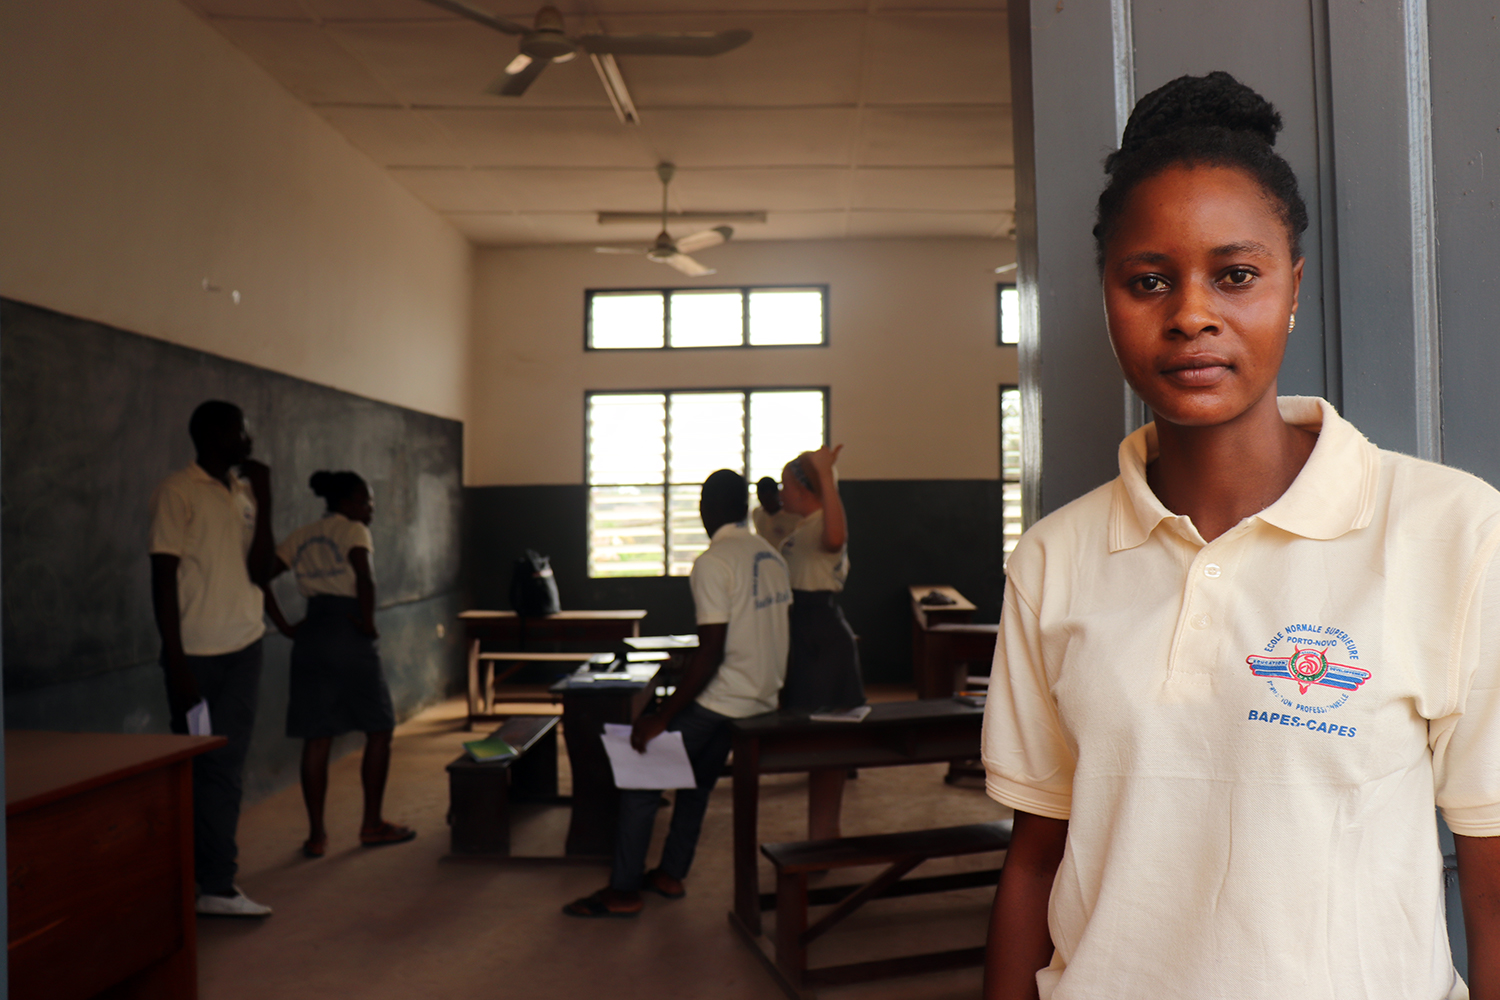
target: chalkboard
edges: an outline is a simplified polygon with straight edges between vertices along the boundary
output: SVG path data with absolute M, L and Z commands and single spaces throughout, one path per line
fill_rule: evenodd
M 306 488 L 309 475 L 319 469 L 353 469 L 370 481 L 377 505 L 374 533 L 377 590 L 382 608 L 458 591 L 462 505 L 462 425 L 223 358 L 0 298 L 0 516 L 5 682 L 9 694 L 153 662 L 160 652 L 150 604 L 147 544 L 149 498 L 159 481 L 194 458 L 186 427 L 193 408 L 207 398 L 229 399 L 245 410 L 258 457 L 273 467 L 274 528 L 278 538 L 323 514 L 323 503 Z

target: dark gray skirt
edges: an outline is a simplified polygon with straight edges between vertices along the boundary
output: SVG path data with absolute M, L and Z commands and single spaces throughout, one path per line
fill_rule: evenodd
M 835 601 L 835 592 L 794 590 L 790 616 L 790 654 L 786 678 L 779 698 L 782 708 L 798 712 L 849 709 L 866 702 L 854 634 Z
M 379 732 L 394 729 L 395 717 L 390 694 L 383 675 L 375 639 L 360 632 L 355 623 L 359 617 L 359 602 L 355 598 L 316 594 L 308 600 L 306 617 L 297 629 L 291 656 L 287 736 L 299 739 L 318 739 L 338 736 L 352 731 Z

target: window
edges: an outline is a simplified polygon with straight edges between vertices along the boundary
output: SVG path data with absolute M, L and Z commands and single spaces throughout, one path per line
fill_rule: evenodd
M 595 350 L 748 347 L 823 345 L 827 344 L 827 286 L 787 286 L 723 288 L 598 290 L 586 291 L 586 347 Z
M 1013 386 L 1000 386 L 1000 414 L 1003 554 L 1009 556 L 1024 529 L 1021 480 L 1021 436 L 1022 430 L 1020 390 Z
M 998 344 L 1003 345 L 1018 345 L 1020 331 L 1018 293 L 1014 284 L 997 284 L 997 316 Z
M 697 511 L 702 482 L 715 470 L 726 467 L 744 473 L 751 486 L 762 476 L 780 477 L 782 466 L 801 452 L 818 448 L 826 441 L 827 389 L 779 389 L 609 393 L 589 393 L 586 398 L 589 565 L 590 577 L 688 575 L 693 561 L 709 544 Z

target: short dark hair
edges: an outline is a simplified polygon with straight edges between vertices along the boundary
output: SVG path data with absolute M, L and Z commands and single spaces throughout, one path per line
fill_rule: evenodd
M 711 474 L 705 481 L 702 488 L 701 501 L 702 510 L 718 519 L 734 522 L 743 521 L 748 513 L 748 486 L 743 476 L 733 470 L 721 469 Z
M 243 412 L 237 405 L 221 400 L 208 400 L 196 407 L 190 418 L 189 427 L 189 434 L 195 445 L 201 451 L 211 445 L 215 436 L 226 430 L 231 430 L 243 425 Z
M 1302 257 L 1300 239 L 1310 220 L 1291 166 L 1272 148 L 1283 123 L 1273 104 L 1226 72 L 1216 71 L 1201 77 L 1180 76 L 1138 100 L 1121 138 L 1121 147 L 1106 158 L 1104 168 L 1110 179 L 1099 198 L 1094 232 L 1097 264 L 1102 274 L 1106 249 L 1128 197 L 1136 186 L 1172 166 L 1215 166 L 1241 169 L 1258 183 L 1285 225 L 1293 260 Z
M 309 480 L 309 486 L 314 494 L 325 499 L 327 509 L 331 511 L 336 510 L 346 499 L 362 489 L 368 489 L 366 482 L 357 473 L 350 471 L 319 471 L 312 474 Z

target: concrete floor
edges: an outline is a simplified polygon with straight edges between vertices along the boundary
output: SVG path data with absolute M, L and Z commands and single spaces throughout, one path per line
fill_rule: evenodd
M 298 788 L 290 788 L 245 810 L 240 827 L 240 884 L 250 896 L 277 909 L 266 921 L 198 918 L 201 997 L 207 1000 L 330 998 L 469 998 L 508 994 L 528 998 L 605 997 L 622 1000 L 776 1000 L 784 996 L 757 957 L 729 927 L 731 804 L 727 778 L 715 789 L 686 898 L 672 902 L 648 895 L 645 913 L 633 920 L 580 920 L 561 915 L 561 904 L 603 886 L 608 874 L 603 865 L 461 862 L 448 859 L 446 766 L 474 736 L 462 726 L 463 703 L 456 699 L 427 710 L 397 730 L 385 815 L 420 831 L 414 842 L 373 849 L 358 846 L 358 752 L 334 762 L 329 791 L 329 854 L 320 860 L 303 859 L 299 849 L 307 830 Z M 815 966 L 983 943 L 991 890 L 973 890 L 872 903 L 812 946 Z M 848 785 L 844 813 L 845 835 L 973 822 L 1007 816 L 974 782 L 952 787 L 942 781 L 946 765 L 867 769 Z M 977 968 L 822 990 L 832 1000 L 946 1000 L 978 996 L 981 976 Z M 805 777 L 787 774 L 763 779 L 761 840 L 796 840 L 805 835 Z M 558 854 L 566 828 L 566 808 L 530 807 L 515 823 L 513 850 L 518 854 Z M 993 865 L 993 857 L 928 863 L 919 874 Z M 827 876 L 827 885 L 857 880 L 853 871 Z M 878 700 L 911 696 L 908 691 L 871 691 Z M 762 858 L 762 888 L 771 886 L 769 867 Z M 658 818 L 658 846 L 667 824 L 665 808 Z

